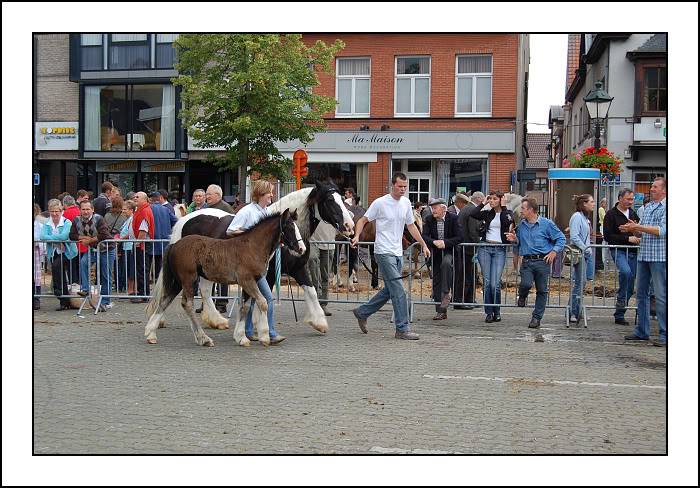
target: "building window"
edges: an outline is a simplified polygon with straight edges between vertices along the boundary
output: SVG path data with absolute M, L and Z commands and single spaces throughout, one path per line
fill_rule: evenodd
M 81 70 L 103 70 L 103 34 L 81 34 Z
M 172 43 L 179 37 L 179 34 L 156 34 L 156 68 L 172 68 L 176 61 L 176 50 Z
M 455 115 L 491 115 L 492 101 L 492 55 L 479 55 L 477 56 L 457 56 L 456 77 L 456 93 L 455 100 L 456 104 Z
M 649 67 L 644 69 L 643 105 L 642 112 L 667 112 L 667 71 L 666 67 Z
M 337 58 L 336 79 L 336 98 L 337 102 L 336 111 L 336 115 L 341 116 L 369 116 L 370 112 L 370 58 Z
M 428 55 L 423 57 L 396 57 L 396 64 L 395 91 L 395 116 L 429 116 L 430 112 L 430 83 L 431 59 Z
M 109 69 L 145 69 L 150 68 L 150 60 L 149 37 L 147 34 L 113 34 L 110 36 L 109 57 Z
M 84 117 L 81 125 L 85 127 L 84 136 L 84 151 L 175 151 L 175 90 L 173 85 L 153 85 L 124 85 L 86 86 L 84 90 Z
M 526 186 L 526 191 L 548 191 L 548 178 L 537 178 L 532 181 L 527 181 Z

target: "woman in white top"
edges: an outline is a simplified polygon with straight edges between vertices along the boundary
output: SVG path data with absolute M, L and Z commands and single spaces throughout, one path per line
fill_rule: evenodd
M 234 236 L 247 230 L 256 224 L 270 213 L 268 207 L 271 203 L 273 192 L 273 185 L 269 181 L 263 180 L 256 180 L 253 186 L 252 197 L 252 202 L 246 206 L 242 207 L 234 217 L 226 232 L 230 236 Z M 273 296 L 266 278 L 266 273 L 257 282 L 258 288 L 267 301 L 268 307 L 267 316 L 269 328 L 270 344 L 278 344 L 283 341 L 286 337 L 278 334 L 275 330 L 273 316 Z M 256 301 L 252 300 L 251 305 L 246 318 L 245 333 L 249 340 L 257 340 L 253 330 L 252 313 Z
M 485 304 L 493 304 L 484 306 L 486 316 L 484 321 L 488 323 L 501 321 L 500 309 L 501 297 L 500 283 L 506 260 L 507 246 L 500 244 L 510 244 L 505 235 L 508 232 L 512 232 L 514 225 L 514 214 L 503 205 L 504 194 L 499 191 L 491 191 L 486 199 L 491 209 L 484 210 L 485 204 L 480 204 L 469 216 L 475 219 L 485 221 L 484 227 L 480 230 L 481 242 L 487 244 L 478 248 L 477 256 L 481 269 L 484 281 L 483 291 Z

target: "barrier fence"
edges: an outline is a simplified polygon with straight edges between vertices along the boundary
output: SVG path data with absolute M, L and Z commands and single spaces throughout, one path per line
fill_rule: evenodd
M 78 315 L 88 303 L 97 311 L 110 308 L 112 299 L 148 300 L 162 263 L 162 252 L 168 244 L 168 240 L 116 239 L 99 242 L 98 247 L 69 260 L 63 257 L 34 264 L 41 267 L 41 287 L 34 289 L 34 297 L 55 297 L 64 301 L 79 302 Z M 450 287 L 452 297 L 451 306 L 515 308 L 522 277 L 519 272 L 522 259 L 513 253 L 511 244 L 463 243 L 451 250 L 434 252 L 427 264 L 420 251 L 419 243 L 413 243 L 404 253 L 402 284 L 406 293 L 409 318 L 413 318 L 416 305 L 440 305 L 432 288 L 434 275 L 439 272 L 433 264 L 438 254 L 451 256 L 453 270 Z M 571 273 L 571 255 L 561 252 L 550 269 L 547 285 L 546 309 L 561 309 L 568 327 L 573 301 L 579 300 L 583 326 L 588 327 L 590 309 L 636 310 L 636 302 L 630 298 L 634 289 L 634 280 L 629 280 L 629 273 L 620 273 L 623 259 L 635 267 L 637 246 L 592 245 L 593 250 L 603 248 L 606 261 L 605 271 L 593 272 L 590 261 L 572 268 L 582 275 L 580 292 L 573 289 L 577 284 L 576 273 Z M 383 284 L 378 266 L 373 280 L 372 243 L 365 242 L 352 249 L 347 241 L 311 241 L 311 255 L 308 266 L 321 303 L 365 304 Z M 489 276 L 499 276 L 496 297 L 487 301 L 484 289 L 483 268 L 486 264 L 486 255 L 496 252 L 502 256 L 503 271 Z M 302 301 L 303 289 L 284 274 L 280 286 L 273 292 L 279 301 Z M 235 285 L 227 289 L 233 292 L 211 296 L 215 300 L 234 300 L 234 305 L 228 312 L 229 318 L 240 299 L 240 289 Z M 621 276 L 628 283 L 624 307 L 618 298 Z M 535 284 L 529 292 L 526 307 L 533 308 L 535 300 Z M 44 244 L 54 246 L 72 241 L 34 241 L 35 247 Z M 78 296 L 78 291 L 87 292 L 87 296 Z

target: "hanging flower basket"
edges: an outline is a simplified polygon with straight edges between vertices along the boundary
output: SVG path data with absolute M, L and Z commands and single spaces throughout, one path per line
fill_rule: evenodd
M 572 155 L 564 161 L 563 167 L 582 168 L 596 168 L 600 170 L 602 175 L 606 173 L 615 176 L 620 175 L 622 162 L 620 158 L 613 153 L 609 151 L 604 147 L 597 150 L 593 147 L 589 147 Z

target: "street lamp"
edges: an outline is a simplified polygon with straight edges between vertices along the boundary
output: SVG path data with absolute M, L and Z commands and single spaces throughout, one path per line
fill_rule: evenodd
M 603 89 L 603 85 L 601 81 L 597 81 L 595 84 L 595 89 L 590 91 L 583 99 L 586 104 L 588 112 L 590 117 L 595 120 L 595 135 L 594 146 L 596 150 L 600 149 L 600 124 L 603 119 L 607 118 L 608 113 L 613 97 L 610 97 L 607 92 Z

